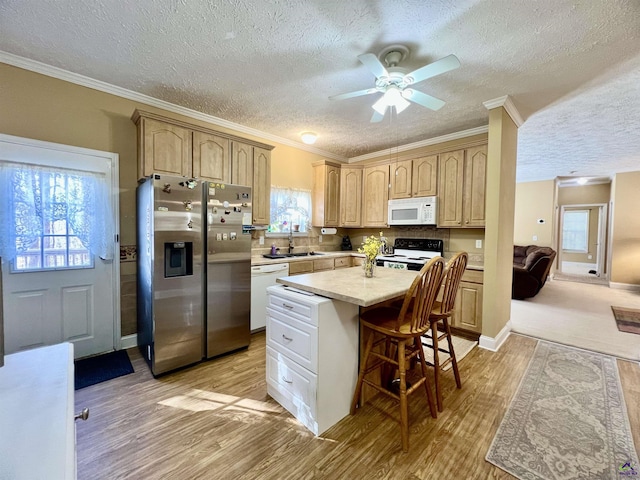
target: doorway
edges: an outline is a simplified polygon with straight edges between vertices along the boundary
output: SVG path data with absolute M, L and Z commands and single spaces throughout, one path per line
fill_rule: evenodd
M 74 356 L 78 358 L 114 350 L 120 346 L 119 244 L 118 154 L 4 135 L 0 135 L 0 177 L 3 205 L 9 205 L 0 212 L 12 228 L 2 231 L 3 243 L 12 246 L 6 249 L 2 268 L 5 354 L 68 341 L 74 343 Z
M 560 207 L 558 257 L 558 271 L 556 276 L 571 278 L 580 281 L 589 281 L 595 283 L 606 283 L 608 276 L 606 269 L 606 238 L 607 204 L 581 204 L 579 205 L 564 205 Z

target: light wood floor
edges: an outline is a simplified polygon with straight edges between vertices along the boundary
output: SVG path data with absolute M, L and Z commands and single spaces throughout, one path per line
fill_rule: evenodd
M 76 391 L 76 409 L 88 406 L 91 411 L 89 421 L 77 423 L 78 479 L 85 480 L 132 478 L 139 479 L 348 479 L 514 478 L 484 460 L 486 452 L 534 351 L 537 340 L 512 334 L 497 354 L 476 348 L 459 364 L 464 388 L 456 390 L 451 370 L 443 375 L 445 411 L 434 420 L 429 415 L 426 399 L 417 392 L 410 397 L 410 451 L 406 454 L 401 451 L 397 407 L 393 401 L 379 395 L 352 416 L 348 416 L 321 437 L 315 437 L 266 394 L 265 375 L 265 334 L 253 335 L 250 349 L 155 379 L 137 350 L 129 350 L 135 370 L 133 374 Z M 640 398 L 640 366 L 620 359 L 618 363 L 636 447 L 640 446 L 640 404 L 632 399 Z

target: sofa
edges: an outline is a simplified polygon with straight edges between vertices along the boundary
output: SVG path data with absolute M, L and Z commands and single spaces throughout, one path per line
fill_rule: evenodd
M 550 271 L 556 256 L 556 252 L 551 247 L 542 247 L 534 245 L 524 246 L 514 245 L 512 292 L 512 299 L 522 299 L 534 297 L 541 290 L 545 283 Z

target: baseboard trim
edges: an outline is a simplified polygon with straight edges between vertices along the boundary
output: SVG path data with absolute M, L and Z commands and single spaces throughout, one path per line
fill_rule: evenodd
M 137 334 L 132 334 L 125 336 L 121 337 L 121 349 L 125 349 L 132 348 L 137 346 Z
M 479 343 L 479 347 L 490 351 L 497 352 L 502 345 L 506 340 L 510 334 L 511 330 L 511 323 L 509 320 L 507 323 L 499 333 L 496 337 L 490 337 L 483 335 L 480 336 Z
M 636 292 L 640 292 L 640 285 L 636 284 L 632 284 L 613 282 L 609 282 L 609 287 L 613 289 L 619 289 L 623 290 Z

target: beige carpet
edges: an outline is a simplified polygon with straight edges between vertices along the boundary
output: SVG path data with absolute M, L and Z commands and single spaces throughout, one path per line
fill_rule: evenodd
M 479 343 L 477 342 L 468 340 L 464 338 L 452 335 L 453 346 L 457 361 L 459 362 Z M 433 363 L 433 350 L 430 348 L 423 348 L 425 355 L 425 361 Z M 448 354 L 443 352 L 439 352 L 439 360 L 441 364 L 449 358 Z M 440 342 L 440 348 L 448 349 L 448 345 L 445 339 Z M 428 336 L 423 337 L 423 344 L 425 340 L 431 346 L 431 338 L 430 331 Z M 446 371 L 452 368 L 452 364 L 450 362 L 441 369 Z
M 548 281 L 537 296 L 526 300 L 511 300 L 511 326 L 513 332 L 636 361 L 640 360 L 640 343 L 637 335 L 619 331 L 611 311 L 611 305 L 623 305 L 629 308 L 640 308 L 640 293 L 610 288 L 606 286 L 562 281 Z
M 565 480 L 602 479 L 616 480 L 629 475 L 637 475 L 638 460 L 626 410 L 615 358 L 542 341 L 538 345 L 523 379 L 495 436 L 486 458 L 490 462 L 520 479 L 561 479 Z

